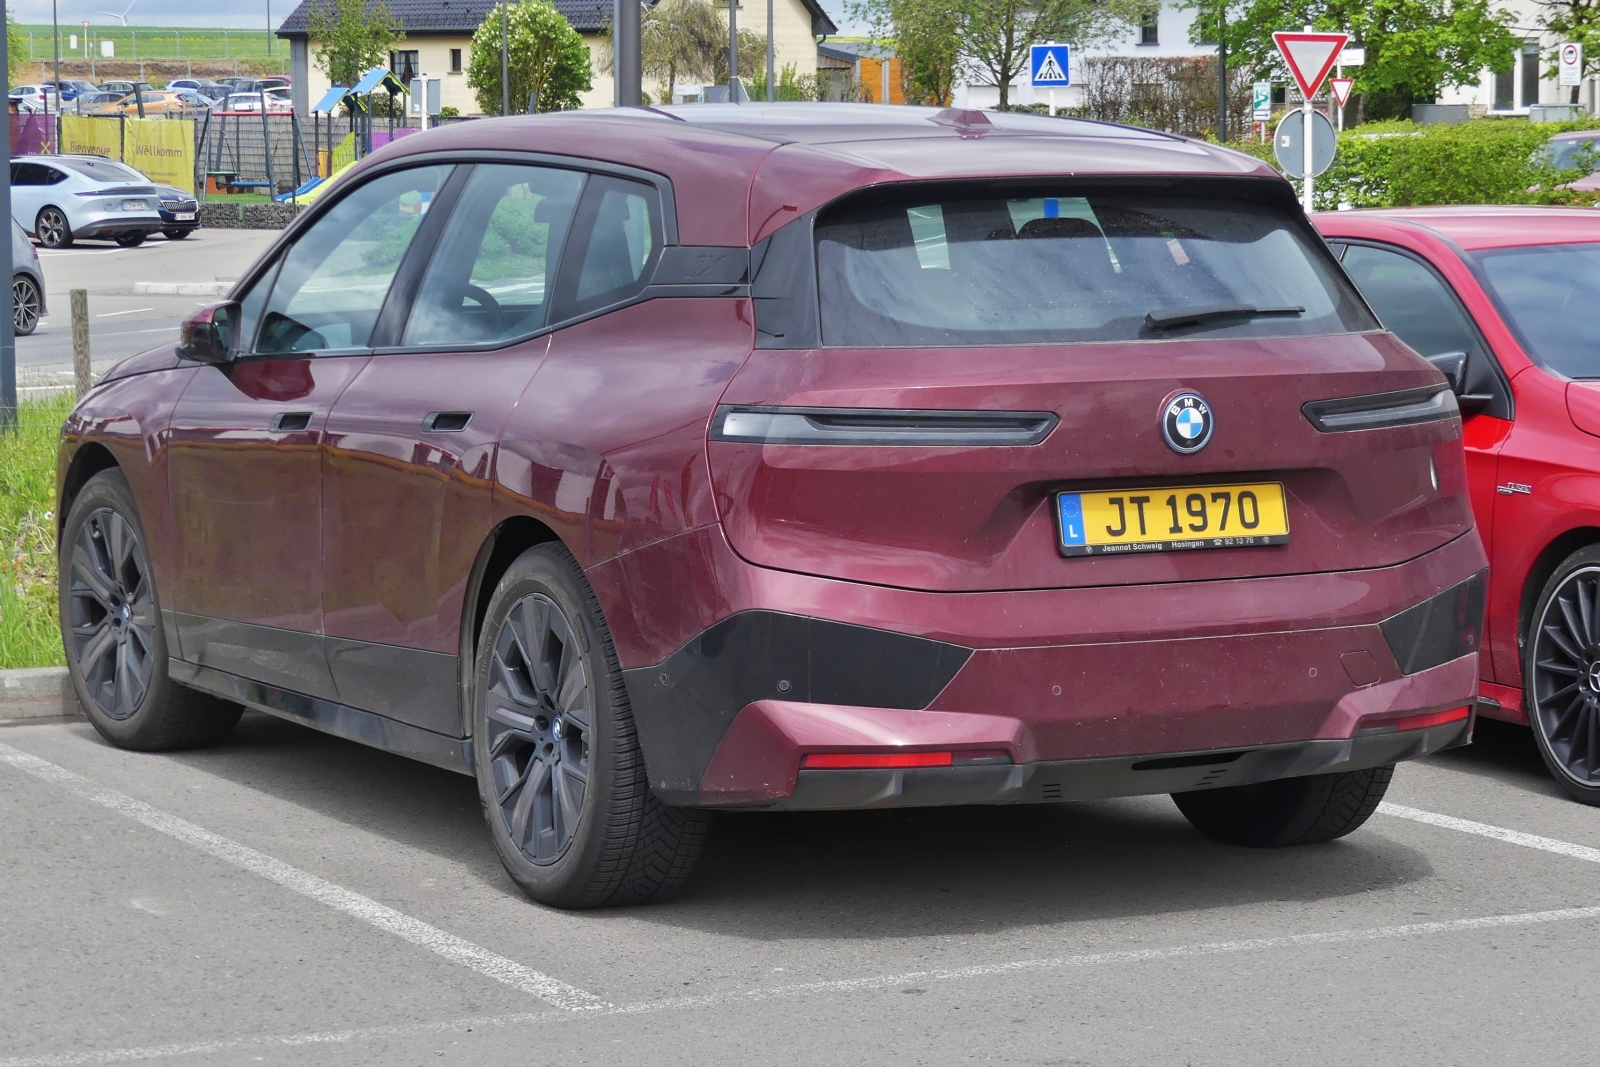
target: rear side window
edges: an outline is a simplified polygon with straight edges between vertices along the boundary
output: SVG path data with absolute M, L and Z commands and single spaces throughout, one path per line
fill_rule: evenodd
M 1290 217 L 1267 206 L 1240 200 L 1088 192 L 1082 195 L 996 197 L 991 194 L 850 206 L 819 217 L 816 240 L 823 343 L 830 346 L 981 345 L 1113 341 L 1191 336 L 1277 336 L 1338 333 L 1374 329 L 1377 324 L 1326 255 Z M 1184 321 L 1185 312 L 1206 311 L 1197 321 Z
M 644 289 L 663 240 L 656 190 L 644 184 L 605 176 L 591 177 L 573 227 L 572 252 L 564 266 L 552 321 L 586 314 L 630 299 Z
M 1384 326 L 1424 357 L 1459 351 L 1475 357 L 1483 355 L 1477 332 L 1453 294 L 1432 270 L 1402 253 L 1363 245 L 1349 245 L 1342 260 L 1345 269 L 1368 300 Z

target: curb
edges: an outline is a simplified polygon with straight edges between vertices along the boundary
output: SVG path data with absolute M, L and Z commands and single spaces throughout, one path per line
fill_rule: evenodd
M 227 295 L 233 286 L 232 282 L 186 283 L 156 282 L 135 282 L 132 292 L 137 295 L 223 296 Z
M 0 670 L 0 725 L 84 717 L 70 682 L 66 667 L 37 668 Z

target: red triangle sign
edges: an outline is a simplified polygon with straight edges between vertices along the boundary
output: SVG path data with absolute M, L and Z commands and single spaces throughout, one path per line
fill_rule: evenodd
M 1333 78 L 1328 80 L 1336 106 L 1344 107 L 1349 99 L 1355 79 L 1343 78 Z
M 1312 98 L 1332 68 L 1350 35 L 1343 33 L 1296 32 L 1278 31 L 1273 33 L 1273 38 L 1290 72 L 1306 98 Z

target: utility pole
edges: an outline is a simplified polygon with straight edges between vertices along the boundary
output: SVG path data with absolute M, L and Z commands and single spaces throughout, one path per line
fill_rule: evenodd
M 737 0 L 728 0 L 729 24 L 729 103 L 737 103 L 738 65 L 737 34 Z
M 766 69 L 767 101 L 772 102 L 777 100 L 775 72 L 774 13 L 774 0 L 767 0 L 766 52 Z
M 14 322 L 14 294 L 9 294 L 10 298 L 0 319 L 0 431 L 16 431 L 18 419 L 18 403 Z M 5 170 L 4 182 L 0 184 L 0 217 L 11 219 L 11 187 L 9 165 Z M 4 157 L 10 159 L 10 123 L 6 122 L 0 135 L 0 149 L 4 149 Z M 6 34 L 0 32 L 0 69 L 9 70 Z M 0 26 L 8 25 L 6 0 L 0 0 Z
M 1228 125 L 1226 33 L 1226 20 L 1227 0 L 1219 0 L 1217 25 L 1218 59 L 1218 140 L 1225 143 L 1228 139 Z
M 273 53 L 273 38 L 270 0 L 266 0 L 266 17 L 267 39 L 267 52 L 270 57 Z
M 61 93 L 60 64 L 59 30 L 58 13 L 58 0 L 52 0 L 53 53 L 54 59 L 54 75 L 57 93 L 57 111 L 59 115 L 62 110 Z
M 510 116 L 509 103 L 510 99 L 509 88 L 508 49 L 508 16 L 509 0 L 504 0 L 501 4 L 501 69 L 502 91 L 502 116 Z
M 639 106 L 642 102 L 642 43 L 641 6 L 638 0 L 613 0 L 613 45 L 614 105 L 618 107 Z

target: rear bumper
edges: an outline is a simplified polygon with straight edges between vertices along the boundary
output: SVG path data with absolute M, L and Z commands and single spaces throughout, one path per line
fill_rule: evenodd
M 112 212 L 98 212 L 79 216 L 72 232 L 75 239 L 109 238 L 136 233 L 148 234 L 158 232 L 163 225 L 160 215 L 155 212 L 144 214 Z
M 960 594 L 911 592 L 774 571 L 739 561 L 714 528 L 630 554 L 589 572 L 616 640 L 653 790 L 669 804 L 816 807 L 1022 802 L 1172 791 L 1371 766 L 1432 752 L 1468 736 L 1470 722 L 1375 740 L 1371 717 L 1422 714 L 1473 705 L 1477 691 L 1476 633 L 1481 624 L 1483 553 L 1475 535 L 1466 535 L 1406 564 L 1366 571 L 1108 588 Z M 896 771 L 800 771 L 801 758 L 812 752 L 912 752 L 933 750 L 1002 752 L 1002 763 Z M 694 611 L 715 615 L 668 654 L 644 658 L 673 632 L 670 612 L 618 590 L 650 588 L 665 579 Z M 1192 758 L 1199 762 L 1135 768 L 1142 761 Z

